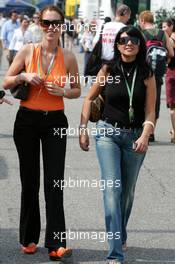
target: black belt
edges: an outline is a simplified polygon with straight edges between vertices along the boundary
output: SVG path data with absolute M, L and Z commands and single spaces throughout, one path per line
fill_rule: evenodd
M 105 122 L 110 124 L 116 128 L 124 130 L 129 130 L 142 129 L 142 128 L 141 126 L 137 127 L 133 126 L 135 127 L 131 126 L 123 125 L 121 122 L 107 118 L 102 118 L 103 122 L 104 120 Z
M 45 115 L 59 113 L 64 113 L 64 110 L 55 110 L 51 111 L 39 110 L 31 109 L 26 107 L 20 106 L 19 109 L 22 110 L 35 113 L 39 113 Z

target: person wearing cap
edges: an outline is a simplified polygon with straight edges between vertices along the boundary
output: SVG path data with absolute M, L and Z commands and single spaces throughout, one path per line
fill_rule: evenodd
M 126 25 L 130 18 L 131 12 L 130 8 L 126 5 L 123 4 L 119 6 L 116 12 L 116 14 L 115 21 L 108 22 L 104 24 L 102 36 L 102 59 L 105 61 L 109 61 L 113 59 L 114 55 L 114 50 L 113 46 L 115 38 L 119 30 Z M 101 32 L 101 28 L 99 29 L 93 41 L 94 45 L 98 42 Z

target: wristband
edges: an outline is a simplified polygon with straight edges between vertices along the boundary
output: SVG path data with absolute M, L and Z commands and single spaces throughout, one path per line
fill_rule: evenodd
M 153 128 L 154 130 L 155 126 L 154 123 L 151 121 L 146 120 L 143 124 L 142 126 L 147 125 L 145 124 L 150 124 Z
M 80 126 L 79 124 L 79 129 L 86 129 L 87 127 L 87 125 L 85 124 L 81 124 Z

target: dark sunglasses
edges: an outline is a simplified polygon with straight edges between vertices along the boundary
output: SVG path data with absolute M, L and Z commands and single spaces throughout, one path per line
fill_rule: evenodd
M 55 27 L 53 26 L 57 27 L 62 25 L 63 24 L 63 20 L 49 20 L 41 19 L 40 22 L 41 26 L 44 27 L 50 27 L 51 24 L 53 27 Z
M 118 42 L 118 44 L 123 45 L 127 45 L 130 40 L 132 44 L 135 45 L 139 45 L 140 43 L 140 39 L 136 37 L 133 37 L 129 36 L 127 37 L 121 37 Z

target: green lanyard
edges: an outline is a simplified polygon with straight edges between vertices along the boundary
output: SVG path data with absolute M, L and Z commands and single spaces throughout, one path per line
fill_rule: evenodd
M 48 68 L 45 79 L 46 80 L 50 73 L 52 69 L 55 59 L 57 52 L 57 48 L 56 48 L 53 55 L 52 56 L 50 63 L 48 67 Z M 41 76 L 41 67 L 40 63 L 41 57 L 41 52 L 39 57 L 38 55 L 37 67 L 39 76 Z
M 132 123 L 134 120 L 134 110 L 132 106 L 133 100 L 133 96 L 135 84 L 137 72 L 137 67 L 135 68 L 133 77 L 132 82 L 131 89 L 126 78 L 124 72 L 123 66 L 121 64 L 121 68 L 124 78 L 127 89 L 128 94 L 129 98 L 129 111 L 128 109 L 130 123 Z

